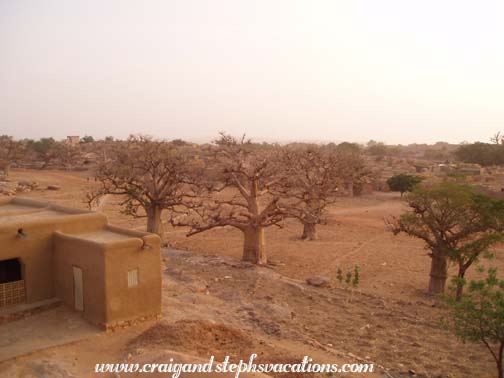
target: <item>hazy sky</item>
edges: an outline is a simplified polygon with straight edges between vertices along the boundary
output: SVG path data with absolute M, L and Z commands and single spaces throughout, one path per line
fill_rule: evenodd
M 496 132 L 504 129 L 504 1 L 327 0 L 157 0 L 0 0 L 0 133 L 24 137 L 83 135 L 124 137 L 131 133 L 142 133 L 170 139 L 179 138 L 198 140 L 215 136 L 218 130 L 247 135 L 257 139 L 351 141 L 383 140 L 388 143 L 486 141 Z

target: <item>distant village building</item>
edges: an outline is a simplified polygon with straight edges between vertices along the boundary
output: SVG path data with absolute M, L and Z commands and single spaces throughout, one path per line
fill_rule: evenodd
M 415 170 L 415 173 L 424 173 L 429 171 L 429 167 L 424 165 L 415 164 L 414 166 Z
M 161 310 L 161 279 L 160 238 L 156 235 L 109 226 L 106 216 L 100 213 L 70 209 L 38 201 L 16 198 L 0 198 L 0 312 L 7 309 L 11 312 L 37 306 L 55 298 L 74 310 L 82 313 L 83 317 L 92 323 L 107 328 L 144 318 L 157 317 Z
M 66 143 L 67 144 L 73 146 L 78 145 L 80 142 L 80 137 L 78 136 L 67 136 Z
M 458 167 L 459 172 L 469 175 L 478 176 L 483 174 L 485 169 L 478 164 L 462 164 Z

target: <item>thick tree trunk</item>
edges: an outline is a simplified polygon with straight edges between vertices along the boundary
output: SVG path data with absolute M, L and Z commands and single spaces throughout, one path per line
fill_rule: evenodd
M 12 163 L 9 162 L 5 163 L 3 170 L 4 170 L 4 176 L 7 177 L 8 177 L 10 173 L 11 164 Z
M 250 262 L 261 265 L 262 264 L 267 264 L 267 257 L 265 251 L 264 244 L 264 229 L 261 227 L 249 227 L 243 231 L 244 236 L 244 240 L 243 253 L 242 260 Z
M 305 240 L 317 240 L 318 236 L 316 227 L 316 223 L 304 223 L 303 226 L 303 233 L 301 238 Z
M 162 210 L 164 210 L 160 208 L 155 206 L 148 209 L 147 210 L 147 232 L 149 232 L 157 234 L 161 239 L 163 242 L 163 227 L 161 218 Z
M 302 218 L 303 226 L 303 233 L 301 238 L 305 240 L 315 240 L 318 238 L 316 226 L 320 221 L 321 207 L 321 203 L 318 198 L 314 198 L 307 201 L 307 209 L 304 220 Z
M 431 266 L 429 288 L 429 294 L 437 294 L 444 293 L 446 282 L 447 277 L 448 263 L 447 258 L 443 254 L 434 252 L 431 259 Z

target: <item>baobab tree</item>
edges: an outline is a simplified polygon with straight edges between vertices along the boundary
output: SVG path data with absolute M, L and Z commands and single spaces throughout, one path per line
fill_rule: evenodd
M 280 204 L 281 198 L 270 189 L 278 183 L 283 172 L 279 167 L 276 151 L 261 146 L 260 148 L 244 138 L 238 139 L 222 133 L 220 137 L 209 150 L 207 156 L 208 165 L 213 168 L 214 174 L 206 179 L 199 182 L 199 187 L 204 189 L 206 194 L 188 205 L 188 213 L 172 223 L 177 226 L 190 226 L 187 236 L 191 236 L 211 229 L 223 227 L 234 227 L 242 232 L 244 238 L 242 259 L 256 264 L 267 264 L 265 245 L 264 228 L 272 226 L 280 226 L 284 218 L 284 212 Z
M 318 238 L 316 226 L 323 223 L 323 217 L 327 206 L 335 202 L 340 188 L 347 182 L 355 179 L 364 171 L 364 163 L 355 153 L 354 149 L 342 148 L 323 148 L 316 146 L 304 147 L 286 150 L 283 155 L 284 176 L 280 183 L 274 186 L 274 190 L 286 200 L 286 207 L 289 215 L 298 219 L 303 225 L 302 239 L 314 240 Z
M 359 145 L 352 143 L 344 142 L 336 146 L 327 145 L 327 146 L 322 147 L 330 153 L 335 155 L 335 159 L 337 163 L 337 174 L 344 182 L 348 189 L 350 189 L 350 195 L 360 194 L 361 192 L 363 183 L 369 179 L 372 175 L 372 173 L 362 157 L 362 150 Z
M 406 196 L 406 201 L 411 209 L 399 217 L 387 221 L 394 235 L 403 232 L 410 236 L 418 238 L 425 242 L 426 248 L 430 250 L 431 264 L 429 288 L 429 293 L 436 294 L 444 292 L 448 273 L 448 265 L 451 261 L 458 266 L 456 299 L 461 298 L 465 274 L 472 264 L 495 243 L 503 240 L 504 218 L 504 202 L 474 192 L 470 187 L 445 182 L 430 188 L 418 188 Z
M 178 206 L 184 203 L 185 198 L 193 195 L 189 170 L 189 159 L 178 151 L 174 146 L 163 141 L 156 140 L 143 136 L 131 136 L 125 142 L 116 144 L 112 147 L 107 160 L 101 161 L 96 172 L 96 179 L 100 184 L 100 188 L 87 194 L 87 202 L 90 204 L 101 196 L 108 194 L 122 197 L 121 205 L 125 213 L 137 218 L 142 217 L 147 218 L 147 231 L 157 233 L 163 240 L 163 230 L 162 215 L 164 210 L 174 210 Z

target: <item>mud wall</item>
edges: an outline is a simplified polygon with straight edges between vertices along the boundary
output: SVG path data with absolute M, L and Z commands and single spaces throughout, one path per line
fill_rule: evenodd
M 112 324 L 135 318 L 146 317 L 161 314 L 161 273 L 160 240 L 156 235 L 147 235 L 140 239 L 133 239 L 107 244 L 105 256 L 107 310 L 107 323 Z M 138 269 L 138 286 L 128 288 L 128 271 Z M 147 246 L 147 250 L 143 248 L 143 240 Z
M 63 300 L 64 304 L 73 309 L 75 308 L 73 273 L 73 266 L 82 269 L 83 292 L 84 308 L 83 312 L 84 318 L 93 323 L 98 325 L 106 322 L 106 311 L 105 304 L 106 300 L 105 289 L 104 247 L 98 243 L 86 240 L 56 232 L 54 235 L 54 253 L 53 257 L 54 285 L 54 292 L 55 296 Z
M 31 303 L 54 297 L 53 272 L 53 257 L 52 253 L 54 244 L 53 235 L 54 231 L 61 231 L 67 233 L 76 233 L 103 227 L 106 223 L 106 217 L 96 213 L 83 213 L 85 214 L 54 217 L 45 217 L 41 216 L 37 219 L 32 219 L 28 216 L 14 216 L 9 223 L 2 226 L 0 220 L 0 261 L 12 258 L 17 258 L 21 260 L 23 277 L 26 288 L 26 302 Z M 28 239 L 19 238 L 18 231 L 21 227 Z M 36 213 L 43 216 L 43 211 Z

